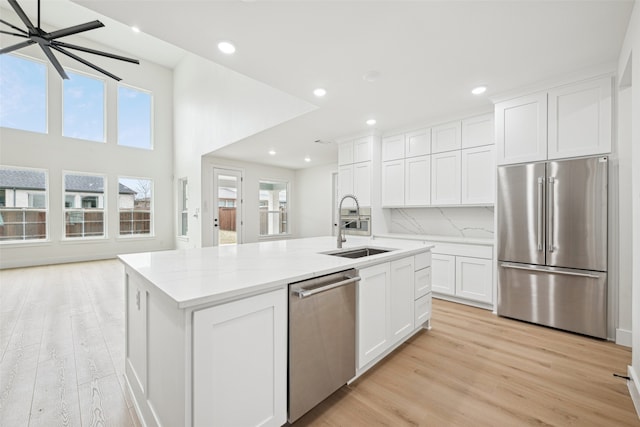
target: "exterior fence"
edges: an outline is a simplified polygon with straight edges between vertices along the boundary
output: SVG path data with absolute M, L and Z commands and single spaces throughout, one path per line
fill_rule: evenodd
M 136 210 L 133 209 L 129 210 L 120 210 L 119 227 L 119 235 L 130 235 L 151 234 L 151 212 L 148 210 Z
M 0 211 L 0 241 L 21 240 L 34 240 L 47 238 L 47 211 L 42 209 L 22 208 L 2 208 Z
M 65 235 L 67 238 L 86 237 L 93 237 L 104 236 L 104 212 L 102 209 L 98 210 L 94 209 L 73 209 L 65 211 Z
M 260 208 L 260 235 L 269 235 L 269 227 L 268 225 L 271 220 L 272 215 L 278 215 L 278 222 L 279 226 L 278 228 L 278 232 L 270 234 L 282 234 L 288 232 L 287 219 L 287 212 L 285 208 L 280 208 L 280 210 L 270 211 L 266 208 Z
M 221 230 L 232 231 L 236 231 L 236 207 L 218 207 L 219 212 L 218 214 L 219 222 L 219 226 Z

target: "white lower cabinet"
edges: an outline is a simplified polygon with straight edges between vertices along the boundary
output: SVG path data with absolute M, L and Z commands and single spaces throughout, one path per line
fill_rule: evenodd
M 371 366 L 373 362 L 394 348 L 430 319 L 430 274 L 430 270 L 428 253 L 389 262 L 362 269 L 358 272 L 361 279 L 358 285 L 358 373 Z M 428 291 L 418 298 L 416 294 L 416 280 L 420 281 L 419 287 Z M 416 271 L 416 265 L 420 266 L 422 270 Z
M 491 246 L 480 246 L 461 244 L 436 244 L 436 249 L 447 253 L 432 253 L 432 291 L 443 298 L 451 297 L 456 301 L 463 302 L 482 303 L 478 305 L 489 308 L 493 303 L 493 251 Z
M 194 312 L 193 339 L 193 426 L 281 426 L 286 422 L 287 338 L 287 293 L 282 289 Z

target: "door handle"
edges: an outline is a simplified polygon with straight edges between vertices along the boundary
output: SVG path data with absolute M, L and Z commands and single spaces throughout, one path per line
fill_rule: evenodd
M 538 206 L 537 207 L 537 248 L 539 252 L 543 250 L 542 240 L 543 232 L 543 201 L 544 181 L 543 177 L 538 177 L 537 182 L 537 186 L 538 190 L 537 199 Z
M 334 283 L 322 287 L 310 289 L 301 288 L 297 289 L 293 289 L 292 292 L 300 298 L 304 298 L 323 292 L 339 287 L 344 286 L 360 281 L 362 279 L 358 276 L 351 278 Z
M 555 247 L 554 246 L 554 200 L 555 196 L 554 191 L 554 185 L 555 181 L 554 177 L 548 177 L 549 185 L 549 205 L 548 210 L 549 214 L 548 221 L 549 234 L 548 239 L 549 241 L 548 250 L 550 253 L 554 252 Z
M 554 270 L 538 267 L 529 267 L 515 264 L 507 263 L 501 263 L 499 267 L 513 269 L 530 271 L 541 272 L 552 274 L 558 274 L 565 275 L 582 277 L 598 279 L 601 277 L 596 274 L 562 270 Z

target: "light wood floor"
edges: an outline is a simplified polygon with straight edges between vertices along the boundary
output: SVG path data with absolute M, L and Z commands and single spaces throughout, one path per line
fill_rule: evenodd
M 613 344 L 497 317 L 487 311 L 436 300 L 434 304 L 433 329 L 418 334 L 354 384 L 344 387 L 300 420 L 295 426 L 376 426 L 640 426 L 624 381 L 612 376 L 614 372 L 624 374 L 631 359 L 630 350 Z M 124 315 L 123 272 L 118 260 L 103 261 L 0 271 L 0 425 L 8 427 L 37 425 L 130 426 L 139 424 L 123 385 L 124 353 Z

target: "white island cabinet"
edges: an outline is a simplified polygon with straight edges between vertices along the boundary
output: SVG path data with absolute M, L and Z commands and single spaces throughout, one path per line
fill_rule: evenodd
M 428 324 L 424 309 L 431 300 L 418 300 L 414 288 L 414 263 L 424 268 L 423 261 L 415 263 L 414 258 L 424 260 L 433 245 L 389 239 L 374 239 L 350 236 L 344 249 L 368 246 L 389 249 L 389 252 L 356 259 L 331 256 L 325 252 L 335 251 L 335 237 L 326 237 L 265 242 L 226 247 L 181 250 L 121 255 L 125 268 L 125 295 L 126 333 L 125 380 L 137 414 L 144 426 L 281 426 L 287 422 L 288 284 L 323 275 L 355 268 L 362 274 L 364 283 L 380 281 L 380 285 L 371 299 L 383 313 L 380 329 L 367 336 L 355 336 L 359 342 L 376 340 L 376 333 L 381 333 L 384 340 L 388 340 L 380 354 L 387 354 L 423 326 L 414 322 L 414 307 L 421 307 L 421 322 Z M 381 279 L 374 279 L 368 272 L 384 269 Z M 367 368 L 380 360 L 374 357 Z M 381 313 L 370 313 L 371 319 Z

